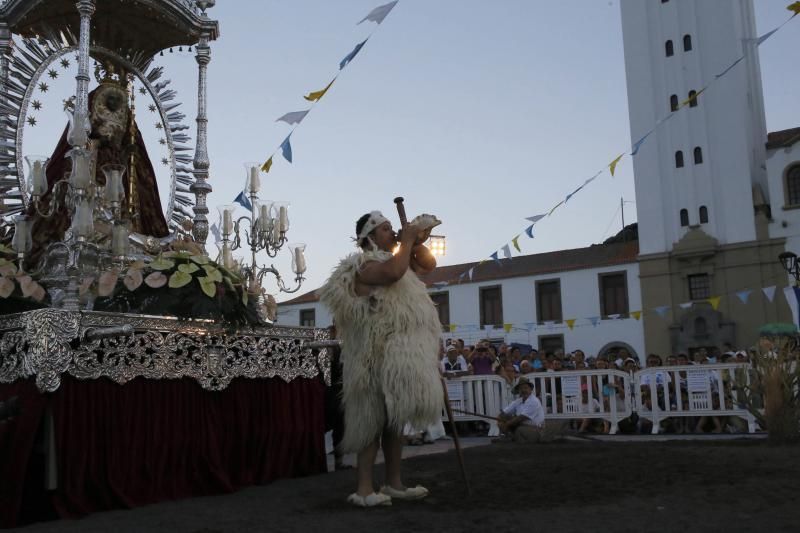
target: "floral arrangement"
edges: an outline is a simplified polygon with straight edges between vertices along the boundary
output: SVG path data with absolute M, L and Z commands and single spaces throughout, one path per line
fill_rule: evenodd
M 113 267 L 95 276 L 83 278 L 79 295 L 88 308 L 100 311 L 176 316 L 180 318 L 198 318 L 220 320 L 236 325 L 265 323 L 265 319 L 274 320 L 276 305 L 271 295 L 265 295 L 263 302 L 258 302 L 258 293 L 249 292 L 240 270 L 236 268 L 228 269 L 212 260 L 206 255 L 186 250 L 168 250 L 148 261 L 137 260 L 123 268 Z M 49 306 L 50 300 L 47 291 L 27 273 L 20 269 L 11 258 L 2 256 L 16 256 L 15 251 L 0 243 L 0 314 L 20 312 Z
M 96 294 L 93 308 L 97 310 L 130 313 L 152 314 L 176 316 L 180 318 L 208 318 L 230 322 L 234 324 L 256 324 L 264 321 L 254 300 L 258 295 L 249 292 L 241 275 L 213 261 L 206 256 L 184 251 L 166 251 L 149 262 L 135 261 L 123 271 L 113 268 L 102 273 L 96 278 L 87 278 L 82 282 L 81 295 L 90 298 Z

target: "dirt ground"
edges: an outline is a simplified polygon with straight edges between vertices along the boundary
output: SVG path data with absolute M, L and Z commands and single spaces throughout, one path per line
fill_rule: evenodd
M 391 508 L 357 509 L 345 504 L 345 497 L 355 487 L 353 470 L 299 479 L 284 480 L 226 495 L 165 503 L 131 510 L 95 514 L 82 520 L 41 523 L 22 529 L 33 532 L 127 532 L 156 531 L 209 533 L 249 531 L 393 532 L 532 531 L 727 531 L 800 531 L 800 448 L 773 446 L 764 441 L 691 442 L 586 442 L 533 445 L 495 444 L 464 450 L 473 493 L 466 497 L 454 452 L 410 458 L 404 461 L 407 483 L 427 485 L 432 495 L 418 502 L 395 502 Z

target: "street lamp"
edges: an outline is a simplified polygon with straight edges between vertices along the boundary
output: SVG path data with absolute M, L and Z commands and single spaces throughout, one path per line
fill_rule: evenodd
M 431 235 L 425 245 L 429 249 L 433 256 L 438 257 L 444 256 L 446 252 L 446 245 L 445 236 L 439 235 Z
M 785 270 L 790 274 L 794 276 L 796 286 L 800 286 L 800 263 L 798 263 L 798 255 L 789 251 L 779 254 L 778 258 Z

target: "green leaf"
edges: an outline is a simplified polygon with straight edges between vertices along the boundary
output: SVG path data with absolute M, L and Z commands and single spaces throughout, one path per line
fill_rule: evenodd
M 182 272 L 180 270 L 175 272 L 170 276 L 168 284 L 169 288 L 179 288 L 184 286 L 191 282 L 192 277 L 189 273 Z
M 207 256 L 203 255 L 194 255 L 189 257 L 190 260 L 200 265 L 209 264 L 210 260 Z
M 203 265 L 203 269 L 205 270 L 208 277 L 215 282 L 222 282 L 223 278 L 222 273 L 218 269 L 211 265 Z
M 224 277 L 223 280 L 228 288 L 232 291 L 235 291 L 236 289 L 233 283 L 229 277 Z
M 201 269 L 198 266 L 193 263 L 185 263 L 179 265 L 178 268 L 179 271 L 187 274 L 191 274 Z
M 149 266 L 154 270 L 169 270 L 175 266 L 175 262 L 171 260 L 165 259 L 160 257 L 155 260 L 151 262 Z
M 203 291 L 208 297 L 213 298 L 216 294 L 216 286 L 215 282 L 208 277 L 205 276 L 197 278 Z
M 16 252 L 11 248 L 3 244 L 0 244 L 0 253 L 11 254 L 16 254 Z

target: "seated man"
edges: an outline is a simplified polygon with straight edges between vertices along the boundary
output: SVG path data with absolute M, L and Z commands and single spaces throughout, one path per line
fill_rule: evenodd
M 441 361 L 440 364 L 441 370 L 444 375 L 449 378 L 467 375 L 469 370 L 468 364 L 462 355 L 460 355 L 459 350 L 456 345 L 452 344 L 447 346 L 446 355 Z
M 503 409 L 499 416 L 498 426 L 502 432 L 511 437 L 514 442 L 537 442 L 541 440 L 545 422 L 545 414 L 541 402 L 533 393 L 533 386 L 529 379 L 523 376 L 519 380 L 512 392 L 521 396 Z

